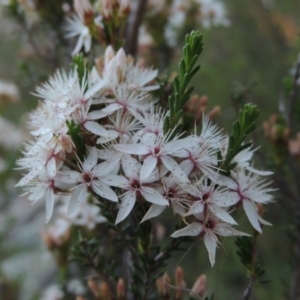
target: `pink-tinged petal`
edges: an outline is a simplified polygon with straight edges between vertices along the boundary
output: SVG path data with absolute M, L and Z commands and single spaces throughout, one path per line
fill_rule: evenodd
M 260 224 L 259 225 L 258 214 L 256 208 L 256 207 L 251 201 L 247 200 L 243 200 L 243 207 L 246 214 L 251 224 L 255 230 L 256 230 L 260 233 L 262 233 L 262 230 Z
M 97 120 L 103 118 L 107 116 L 107 113 L 106 113 L 101 110 L 95 110 L 97 111 L 93 111 L 88 114 L 89 119 L 93 120 Z
M 198 236 L 203 230 L 203 225 L 197 222 L 194 222 L 192 223 L 186 227 L 176 231 L 171 235 L 171 237 L 176 238 L 183 236 Z
M 237 192 L 231 191 L 227 192 L 220 198 L 222 199 L 217 199 L 213 202 L 220 207 L 228 207 L 234 205 L 241 200 L 241 197 Z
M 214 232 L 219 235 L 224 236 L 250 236 L 249 234 L 236 230 L 233 228 L 228 224 L 223 223 L 218 223 L 214 229 Z
M 202 201 L 198 201 L 194 202 L 192 206 L 191 206 L 189 210 L 185 215 L 186 216 L 188 216 L 198 214 L 203 212 L 204 207 L 203 203 L 200 202 Z
M 235 220 L 231 217 L 229 213 L 227 212 L 222 208 L 218 206 L 213 204 L 209 204 L 209 208 L 212 213 L 220 219 L 230 224 L 234 224 L 235 225 L 237 224 Z
M 190 174 L 194 168 L 195 165 L 192 160 L 188 159 L 187 159 L 183 161 L 179 164 L 179 165 L 184 172 L 185 172 L 187 176 L 190 175 Z
M 106 184 L 105 183 L 98 180 L 97 181 L 93 181 L 91 185 L 93 190 L 100 196 L 104 198 L 114 202 L 118 202 L 118 198 L 115 192 Z
M 70 215 L 74 213 L 79 207 L 83 201 L 87 198 L 88 194 L 87 187 L 82 185 L 79 185 L 81 186 L 77 186 L 74 190 L 70 191 L 72 192 L 72 195 L 69 201 L 68 206 L 68 215 Z
M 145 221 L 150 219 L 151 218 L 157 217 L 159 215 L 165 210 L 167 206 L 165 206 L 153 204 L 147 212 L 143 218 L 141 222 L 141 223 Z
M 123 106 L 117 103 L 114 103 L 110 104 L 103 109 L 101 110 L 108 115 L 113 113 L 117 110 L 122 108 Z
M 104 136 L 108 136 L 108 132 L 104 127 L 97 123 L 93 121 L 86 121 L 83 126 L 88 131 L 95 134 L 95 135 Z
M 51 217 L 53 212 L 54 202 L 54 193 L 52 188 L 48 188 L 46 192 L 45 200 L 46 202 L 46 216 L 45 220 L 46 224 L 48 223 Z
M 179 179 L 181 183 L 188 183 L 189 181 L 189 180 L 186 174 L 180 167 L 176 161 L 172 158 L 166 155 L 161 155 L 160 158 L 164 166 L 174 175 Z
M 134 192 L 128 192 L 123 196 L 122 200 L 117 217 L 115 225 L 116 224 L 117 224 L 125 219 L 129 214 L 133 208 L 135 204 L 136 200 L 136 193 Z
M 157 191 L 153 189 L 149 188 L 143 188 L 141 191 L 142 195 L 146 200 L 147 201 L 154 204 L 161 205 L 169 205 L 169 202 Z
M 51 157 L 48 161 L 46 165 L 46 169 L 49 176 L 53 178 L 56 176 L 56 170 L 57 172 L 56 166 L 56 162 L 55 157 Z
M 211 235 L 207 233 L 205 235 L 203 240 L 209 254 L 209 259 L 212 267 L 214 266 L 215 262 L 215 258 L 217 243 Z
M 141 164 L 135 159 L 129 155 L 123 155 L 121 159 L 123 170 L 126 176 L 126 177 L 130 178 L 134 176 L 138 177 L 137 170 L 141 168 Z
M 147 156 L 143 163 L 140 174 L 140 178 L 142 182 L 143 181 L 147 179 L 151 174 L 155 168 L 157 164 L 158 159 L 157 158 L 157 157 L 150 155 L 151 156 Z
M 125 177 L 120 175 L 115 175 L 109 174 L 101 178 L 101 181 L 105 183 L 110 186 L 118 187 L 119 188 L 123 188 L 130 187 L 130 182 Z
M 83 41 L 83 37 L 84 36 L 80 35 L 79 36 L 74 49 L 73 50 L 71 54 L 73 56 L 78 53 L 79 53 L 79 52 L 83 45 L 84 39 Z
M 60 182 L 70 184 L 74 184 L 79 182 L 81 178 L 81 174 L 75 171 L 69 171 L 65 172 L 59 172 L 56 177 Z
M 117 144 L 112 146 L 119 151 L 123 153 L 139 155 L 146 155 L 151 153 L 151 152 L 148 146 L 140 144 Z
M 98 159 L 97 151 L 95 147 L 91 147 L 89 150 L 89 154 L 88 155 L 85 159 L 82 165 L 83 167 L 84 172 L 89 172 L 96 166 Z

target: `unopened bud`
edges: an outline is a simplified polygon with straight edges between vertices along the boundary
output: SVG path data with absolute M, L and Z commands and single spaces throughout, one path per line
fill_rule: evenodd
M 115 55 L 115 53 L 111 45 L 110 45 L 106 48 L 104 56 L 104 65 L 107 66 L 108 66 L 109 63 Z
M 268 139 L 270 138 L 270 123 L 268 121 L 264 121 L 266 122 L 263 122 L 263 129 L 265 137 Z
M 119 0 L 119 16 L 125 16 L 129 14 L 130 10 L 130 1 L 128 0 Z
M 109 286 L 106 282 L 102 282 L 104 283 L 101 283 L 100 290 L 101 288 L 101 295 L 105 300 L 109 300 L 113 299 L 112 294 L 110 290 Z
M 93 279 L 92 278 L 88 279 L 88 280 L 87 284 L 90 290 L 97 299 L 101 294 L 101 290 L 98 283 Z
M 290 129 L 286 127 L 285 129 L 284 127 L 283 134 L 283 139 L 284 141 L 288 141 L 288 140 L 290 136 Z
M 121 277 L 118 281 L 117 286 L 117 299 L 120 300 L 125 300 L 126 298 L 126 288 L 124 280 Z
M 93 13 L 93 9 L 89 1 L 90 0 L 74 0 L 74 8 L 78 15 L 84 18 L 84 15 L 87 14 Z
M 78 296 L 77 295 L 76 300 L 85 300 L 87 299 L 81 296 Z
M 200 99 L 200 105 L 203 106 L 207 106 L 208 102 L 208 97 L 205 95 L 203 95 Z
M 218 114 L 219 116 L 221 112 L 221 108 L 220 106 L 216 106 L 207 114 L 208 118 L 212 119 L 218 116 Z
M 202 274 L 204 275 L 199 276 L 195 283 L 194 284 L 191 291 L 190 295 L 193 296 L 198 296 L 203 297 L 204 295 L 205 290 L 206 286 L 206 275 Z
M 185 297 L 184 296 L 186 284 L 184 280 L 184 277 L 183 270 L 181 267 L 177 267 L 175 271 L 175 281 L 176 287 L 175 300 L 181 300 Z
M 181 267 L 177 267 L 175 271 L 175 282 L 177 286 L 180 283 L 184 280 L 183 275 L 184 275 L 183 273 L 183 269 Z
M 170 290 L 170 278 L 168 274 L 166 273 L 165 272 L 164 276 L 160 277 L 156 280 L 156 284 L 157 290 L 159 295 L 161 295 L 163 299 L 169 299 L 171 293 Z

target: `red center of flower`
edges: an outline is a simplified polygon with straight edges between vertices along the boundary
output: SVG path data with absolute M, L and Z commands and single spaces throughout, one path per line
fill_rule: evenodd
M 131 183 L 131 187 L 134 189 L 139 190 L 141 187 L 140 181 L 139 181 L 135 179 L 135 181 L 134 179 Z
M 213 220 L 207 220 L 205 224 L 203 225 L 208 229 L 213 229 L 215 226 L 215 224 Z
M 205 192 L 202 196 L 202 200 L 204 201 L 207 201 L 209 199 L 210 195 L 210 194 L 208 191 L 206 194 Z
M 83 175 L 83 180 L 88 183 L 90 183 L 92 180 L 91 176 L 89 175 L 91 174 L 85 173 Z

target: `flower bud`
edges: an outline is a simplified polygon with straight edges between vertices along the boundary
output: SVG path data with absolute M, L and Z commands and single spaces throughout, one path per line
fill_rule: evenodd
M 89 14 L 88 15 L 92 13 L 93 15 L 93 9 L 89 1 L 90 0 L 74 0 L 74 8 L 77 14 L 83 19 L 84 19 L 85 14 Z
M 109 286 L 106 282 L 102 282 L 100 288 L 101 292 L 101 296 L 105 299 L 103 300 L 111 300 L 113 299 L 112 294 L 110 290 Z
M 218 116 L 218 114 L 219 116 L 221 112 L 221 108 L 220 106 L 216 106 L 207 114 L 208 118 L 212 119 Z
M 129 14 L 130 10 L 130 0 L 119 0 L 119 10 L 118 15 L 121 16 L 125 16 Z
M 89 278 L 87 284 L 89 288 L 95 297 L 98 298 L 101 294 L 101 290 L 98 283 L 93 279 L 91 278 Z
M 120 300 L 125 300 L 126 298 L 126 288 L 124 280 L 121 277 L 118 281 L 117 286 L 117 299 Z
M 109 63 L 115 55 L 115 53 L 111 45 L 110 45 L 106 48 L 104 56 L 104 66 L 107 67 Z
M 78 296 L 77 295 L 76 300 L 85 300 L 87 299 L 81 296 Z
M 168 274 L 169 273 L 165 273 L 164 275 L 160 277 L 156 280 L 156 284 L 157 290 L 159 295 L 161 295 L 163 299 L 169 299 L 170 295 L 171 295 L 170 286 L 170 278 Z
M 176 287 L 175 300 L 182 300 L 184 297 L 185 290 L 184 289 L 186 288 L 186 284 L 183 277 L 183 270 L 181 267 L 177 267 L 175 271 L 175 281 Z
M 193 296 L 198 296 L 203 297 L 204 295 L 205 290 L 206 286 L 206 275 L 202 274 L 204 275 L 199 276 L 195 283 L 194 284 L 191 291 L 190 295 Z

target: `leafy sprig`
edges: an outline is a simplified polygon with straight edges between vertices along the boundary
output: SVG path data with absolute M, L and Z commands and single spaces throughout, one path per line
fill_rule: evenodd
M 238 118 L 233 124 L 233 133 L 230 135 L 228 145 L 228 150 L 224 161 L 221 167 L 224 171 L 228 172 L 236 166 L 236 163 L 232 163 L 233 158 L 239 153 L 245 149 L 251 146 L 252 142 L 244 143 L 247 137 L 256 127 L 256 121 L 259 115 L 259 111 L 256 105 L 250 104 L 245 104 L 243 108 L 240 110 Z
M 185 45 L 183 48 L 183 57 L 180 62 L 179 67 L 179 74 L 175 78 L 173 82 L 173 94 L 169 97 L 168 102 L 170 113 L 165 119 L 164 125 L 164 129 L 165 133 L 166 133 L 175 128 L 179 121 L 182 115 L 184 106 L 189 99 L 194 87 L 187 88 L 191 80 L 195 74 L 199 71 L 200 67 L 199 65 L 195 67 L 196 62 L 203 49 L 203 41 L 202 43 L 203 36 L 197 31 L 192 31 L 190 34 L 186 35 L 185 41 Z

